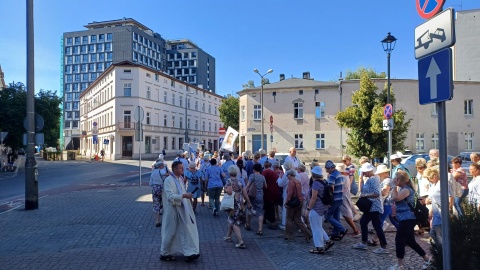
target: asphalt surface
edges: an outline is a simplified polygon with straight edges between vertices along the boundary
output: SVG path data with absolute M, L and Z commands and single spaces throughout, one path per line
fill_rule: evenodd
M 264 236 L 258 236 L 254 233 L 257 229 L 256 218 L 252 222 L 252 231 L 241 230 L 247 248 L 242 250 L 234 247 L 236 238 L 233 243 L 222 240 L 227 230 L 226 214 L 222 212 L 216 218 L 206 206 L 198 206 L 197 217 L 201 257 L 193 263 L 187 263 L 179 256 L 175 262 L 164 262 L 159 260 L 159 253 L 161 242 L 161 228 L 155 227 L 151 199 L 151 189 L 146 186 L 138 186 L 138 174 L 129 176 L 115 178 L 116 183 L 93 185 L 94 181 L 87 188 L 79 189 L 80 184 L 72 185 L 77 188 L 60 187 L 53 188 L 39 199 L 39 209 L 25 211 L 22 202 L 0 213 L 0 269 L 244 269 L 386 269 L 395 263 L 394 232 L 387 232 L 389 254 L 376 255 L 372 252 L 375 247 L 370 247 L 367 251 L 350 248 L 360 240 L 348 234 L 343 240 L 338 242 L 324 255 L 309 254 L 308 249 L 313 247 L 313 243 L 306 243 L 302 235 L 298 233 L 294 242 L 284 242 L 283 231 L 264 229 Z M 407 269 L 421 269 L 422 259 L 408 247 L 405 258 Z M 417 236 L 417 240 L 429 254 L 428 239 L 423 236 Z M 135 161 L 123 161 L 114 164 L 134 167 Z M 326 222 L 323 227 L 328 230 L 330 225 Z M 147 169 L 150 162 L 145 162 L 145 171 Z M 146 171 L 144 184 L 149 175 Z

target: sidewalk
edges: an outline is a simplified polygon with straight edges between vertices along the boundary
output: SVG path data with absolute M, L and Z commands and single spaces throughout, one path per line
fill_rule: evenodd
M 252 222 L 253 232 L 242 229 L 242 234 L 248 249 L 242 250 L 236 249 L 233 243 L 223 241 L 227 226 L 225 213 L 220 213 L 220 217 L 213 217 L 207 206 L 199 206 L 197 216 L 201 256 L 198 261 L 188 264 L 180 256 L 175 262 L 160 262 L 159 255 L 161 240 L 161 229 L 154 226 L 154 216 L 152 211 L 150 187 L 108 187 L 48 196 L 39 200 L 39 209 L 29 211 L 23 210 L 23 206 L 0 215 L 0 264 L 2 269 L 201 269 L 290 269 L 294 268 L 311 269 L 386 269 L 395 262 L 394 233 L 387 233 L 390 255 L 377 255 L 372 253 L 373 247 L 366 251 L 353 250 L 350 246 L 359 240 L 347 236 L 324 255 L 309 254 L 308 250 L 313 245 L 305 243 L 302 236 L 298 235 L 295 242 L 284 242 L 283 231 L 264 229 L 264 236 L 258 236 L 253 233 L 257 227 L 256 219 Z M 422 259 L 407 247 L 406 262 L 413 269 L 420 269 Z M 427 252 L 429 245 L 425 238 L 418 237 L 417 240 Z M 324 223 L 324 227 L 328 228 L 329 224 Z

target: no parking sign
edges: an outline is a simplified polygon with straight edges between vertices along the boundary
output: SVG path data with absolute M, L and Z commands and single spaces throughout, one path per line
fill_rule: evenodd
M 445 0 L 416 0 L 416 8 L 418 13 L 422 18 L 426 19 L 430 19 L 441 11 L 445 2 Z

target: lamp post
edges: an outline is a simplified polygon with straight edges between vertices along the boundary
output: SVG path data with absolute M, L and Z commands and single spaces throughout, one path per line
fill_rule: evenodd
M 264 76 L 266 76 L 268 74 L 273 72 L 273 69 L 269 69 L 265 74 L 261 75 L 258 70 L 258 69 L 255 68 L 253 71 L 258 74 L 261 78 L 261 149 L 265 150 L 264 139 L 264 106 L 263 101 L 264 87 L 263 89 L 264 81 Z
M 397 40 L 394 36 L 393 37 L 389 31 L 387 35 L 381 42 L 384 50 L 387 54 L 387 104 L 390 104 L 390 59 L 391 51 L 393 51 Z M 391 171 L 391 169 L 392 169 L 390 165 L 390 157 L 392 154 L 392 132 L 391 128 L 388 132 L 388 165 Z M 393 114 L 392 112 L 392 116 L 393 118 Z
M 188 94 L 193 94 L 193 92 L 187 92 L 185 96 L 185 143 L 189 143 L 188 131 L 188 127 L 187 122 L 188 122 L 187 109 L 187 102 L 188 104 L 187 100 L 190 95 Z

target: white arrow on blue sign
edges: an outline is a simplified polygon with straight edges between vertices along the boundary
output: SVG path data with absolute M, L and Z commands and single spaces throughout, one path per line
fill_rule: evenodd
M 421 105 L 450 100 L 453 98 L 453 82 L 452 59 L 452 52 L 450 48 L 447 48 L 432 55 L 423 58 L 418 61 L 418 72 L 419 94 L 419 102 Z

